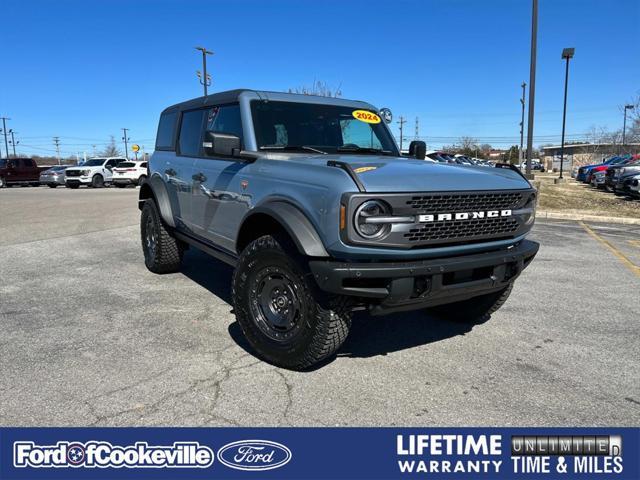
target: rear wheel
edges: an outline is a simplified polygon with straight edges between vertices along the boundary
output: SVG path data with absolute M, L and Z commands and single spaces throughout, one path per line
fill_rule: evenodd
M 335 296 L 326 298 L 318 291 L 310 276 L 305 273 L 304 260 L 296 253 L 296 248 L 286 237 L 267 235 L 254 240 L 242 252 L 233 276 L 232 293 L 236 317 L 248 341 L 261 357 L 280 367 L 298 370 L 307 368 L 334 354 L 346 339 L 351 325 L 351 315 L 347 298 Z
M 514 283 L 510 283 L 507 287 L 499 291 L 454 303 L 432 307 L 428 311 L 443 319 L 464 323 L 478 323 L 487 319 L 490 315 L 498 310 L 505 303 L 509 296 Z
M 144 205 L 141 216 L 141 235 L 142 247 L 147 268 L 151 271 L 159 274 L 176 272 L 180 269 L 184 248 L 183 244 L 170 234 L 162 221 L 157 207 L 155 203 L 152 199 L 147 199 Z
M 141 175 L 138 179 L 137 181 L 137 185 L 140 186 L 142 186 L 147 180 L 147 176 L 145 175 Z M 134 185 L 135 187 L 135 184 Z
M 92 179 L 91 186 L 95 188 L 102 188 L 104 185 L 104 180 L 102 176 L 103 175 L 97 174 L 92 177 Z

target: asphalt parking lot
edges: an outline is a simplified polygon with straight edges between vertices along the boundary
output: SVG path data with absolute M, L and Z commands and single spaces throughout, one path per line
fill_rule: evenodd
M 279 369 L 254 358 L 243 339 L 229 303 L 231 268 L 196 251 L 187 252 L 182 273 L 158 276 L 146 271 L 139 243 L 137 189 L 53 189 L 43 188 L 5 188 L 0 195 L 0 425 L 139 426 L 143 425 L 340 426 L 447 425 L 554 426 L 639 425 L 640 416 L 640 226 L 538 221 L 533 236 L 542 246 L 537 258 L 520 278 L 508 303 L 485 323 L 471 327 L 440 321 L 418 311 L 374 319 L 359 313 L 347 341 L 335 359 L 312 371 L 301 373 Z

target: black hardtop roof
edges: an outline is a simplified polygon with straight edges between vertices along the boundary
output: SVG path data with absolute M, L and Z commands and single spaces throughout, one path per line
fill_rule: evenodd
M 313 95 L 257 90 L 243 88 L 220 92 L 211 94 L 207 96 L 202 96 L 172 105 L 166 108 L 162 113 L 172 111 L 192 109 L 210 105 L 218 105 L 237 102 L 239 97 L 242 93 L 249 92 L 256 93 L 258 96 L 263 95 L 272 100 L 279 100 L 285 98 L 299 97 L 301 101 L 322 98 L 331 103 L 348 104 L 360 104 L 363 106 L 368 106 L 367 102 L 330 97 L 324 97 Z

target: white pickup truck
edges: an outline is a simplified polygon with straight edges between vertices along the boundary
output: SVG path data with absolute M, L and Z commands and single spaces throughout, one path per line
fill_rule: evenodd
M 127 160 L 125 158 L 117 157 L 107 157 L 103 158 L 91 158 L 81 165 L 76 167 L 69 167 L 65 172 L 65 183 L 68 188 L 78 188 L 82 185 L 90 186 L 96 188 L 100 188 L 107 184 L 111 184 L 113 175 L 112 172 L 116 165 Z

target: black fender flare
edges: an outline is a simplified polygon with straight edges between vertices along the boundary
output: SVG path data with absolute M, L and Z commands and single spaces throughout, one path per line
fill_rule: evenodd
M 298 208 L 290 203 L 280 200 L 273 200 L 252 209 L 243 221 L 240 228 L 255 215 L 260 214 L 264 214 L 269 216 L 276 220 L 284 228 L 296 245 L 300 253 L 312 257 L 330 257 L 329 253 L 327 252 L 321 239 L 313 225 L 302 211 Z
M 156 174 L 151 176 L 140 188 L 139 199 L 139 209 L 142 209 L 145 201 L 150 198 L 154 199 L 159 210 L 162 219 L 169 227 L 175 227 L 175 224 L 172 212 L 171 205 L 166 187 L 164 181 L 159 175 Z

